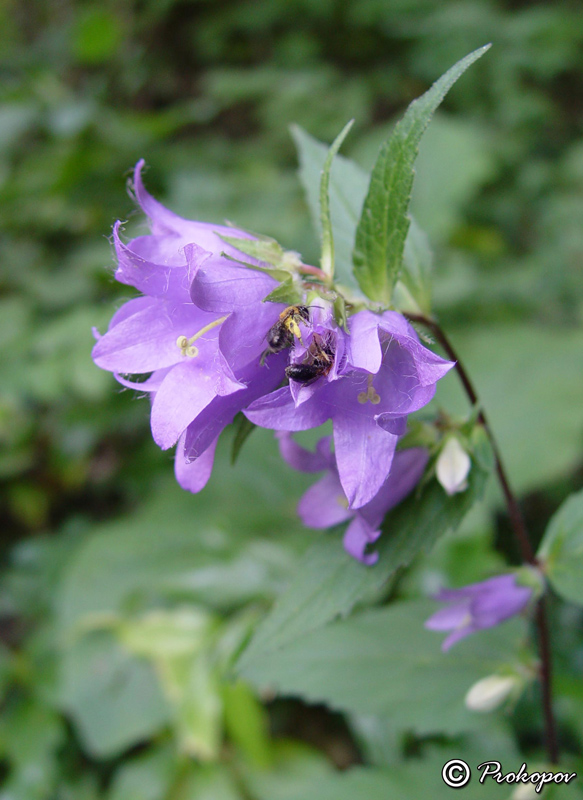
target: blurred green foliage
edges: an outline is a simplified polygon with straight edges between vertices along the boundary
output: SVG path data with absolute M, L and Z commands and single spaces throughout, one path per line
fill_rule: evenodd
M 295 519 L 294 506 L 307 482 L 282 465 L 269 433 L 253 433 L 232 470 L 226 442 L 209 487 L 195 499 L 173 484 L 171 460 L 149 438 L 148 403 L 123 391 L 91 362 L 92 325 L 102 330 L 129 290 L 114 283 L 109 233 L 116 218 L 129 220 L 132 231 L 144 227 L 123 187 L 129 169 L 143 156 L 151 168 L 145 179 L 151 191 L 181 215 L 211 221 L 227 220 L 274 237 L 314 264 L 319 253 L 300 185 L 290 123 L 329 143 L 352 116 L 357 122 L 342 150 L 368 169 L 397 114 L 460 57 L 491 40 L 494 48 L 454 87 L 421 144 L 412 209 L 435 247 L 435 308 L 477 378 L 515 482 L 525 494 L 535 533 L 572 487 L 581 485 L 583 309 L 583 13 L 579 5 L 480 0 L 160 0 L 50 3 L 46 0 L 6 0 L 0 7 L 0 456 L 3 578 L 0 593 L 0 756 L 6 781 L 1 800 L 205 800 L 290 800 L 314 796 L 315 786 L 339 796 L 330 760 L 343 767 L 380 750 L 399 763 L 407 752 L 402 731 L 354 717 L 330 730 L 314 713 L 310 735 L 297 721 L 293 705 L 271 703 L 270 718 L 245 684 L 233 684 L 229 671 L 257 619 L 288 583 L 311 536 Z M 468 523 L 465 538 L 447 539 L 403 582 L 403 593 L 453 578 L 479 579 L 499 557 L 489 543 L 508 553 L 504 521 L 483 510 Z M 570 622 L 557 637 L 566 742 L 575 754 L 583 743 L 580 687 L 574 679 L 582 645 L 573 632 L 581 614 L 566 606 L 557 622 Z M 508 739 L 506 724 L 463 744 L 482 753 Z M 393 777 L 352 774 L 354 783 L 387 796 Z M 518 715 L 517 734 L 528 749 L 533 710 Z M 454 377 L 444 380 L 442 403 L 458 402 Z M 184 627 L 201 635 L 181 646 Z M 444 762 L 448 744 L 432 744 Z

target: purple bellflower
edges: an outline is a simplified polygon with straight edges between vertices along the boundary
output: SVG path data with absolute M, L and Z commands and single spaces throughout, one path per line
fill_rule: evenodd
M 381 534 L 380 526 L 386 513 L 404 499 L 417 484 L 423 473 L 428 460 L 428 452 L 423 448 L 414 448 L 398 451 L 393 460 L 391 470 L 377 494 L 366 504 L 357 509 L 350 509 L 340 481 L 335 457 L 331 450 L 331 437 L 325 437 L 319 441 L 315 452 L 306 450 L 294 441 L 289 432 L 278 432 L 280 451 L 284 459 L 294 468 L 306 472 L 317 472 L 325 470 L 325 475 L 304 494 L 298 505 L 298 514 L 306 526 L 318 529 L 331 527 L 346 521 L 350 521 L 344 536 L 344 548 L 352 556 L 368 566 L 378 561 L 378 553 L 366 552 L 369 545 L 373 544 Z
M 334 447 L 339 479 L 351 509 L 361 508 L 370 502 L 378 493 L 389 475 L 398 439 L 405 431 L 407 415 L 425 406 L 434 396 L 437 381 L 453 367 L 453 363 L 438 356 L 421 344 L 413 328 L 400 313 L 389 311 L 378 314 L 363 309 L 350 317 L 348 334 L 332 322 L 330 312 L 323 312 L 314 320 L 311 333 L 294 350 L 292 360 L 301 361 L 305 354 L 313 353 L 324 347 L 331 355 L 334 364 L 306 386 L 290 379 L 289 384 L 253 402 L 244 413 L 255 424 L 276 430 L 299 431 L 319 426 L 329 419 L 333 421 Z
M 237 348 L 229 346 L 231 334 L 222 338 L 227 347 L 221 348 L 221 333 L 230 312 L 237 310 L 244 326 L 257 312 L 260 305 L 266 307 L 266 324 L 273 323 L 284 306 L 260 302 L 278 283 L 267 275 L 233 264 L 223 254 L 240 257 L 240 253 L 222 240 L 221 235 L 250 238 L 248 233 L 236 229 L 187 220 L 166 209 L 146 192 L 141 177 L 143 165 L 141 160 L 135 168 L 133 185 L 137 201 L 149 219 L 151 233 L 134 239 L 127 244 L 121 242 L 119 221 L 114 227 L 113 238 L 118 261 L 115 279 L 139 290 L 143 295 L 124 304 L 113 317 L 107 332 L 99 337 L 92 354 L 96 365 L 113 372 L 121 385 L 151 394 L 151 424 L 154 441 L 164 450 L 178 443 L 175 464 L 176 477 L 182 487 L 196 493 L 205 485 L 210 474 L 218 435 L 240 410 L 280 384 L 284 376 L 285 357 L 274 353 L 265 368 L 259 366 L 258 349 L 248 348 L 243 341 Z M 194 304 L 190 295 L 192 280 L 197 273 L 228 275 L 222 283 L 224 307 L 205 309 Z M 148 374 L 147 380 L 136 382 L 123 376 Z
M 517 583 L 516 574 L 509 574 L 494 577 L 485 581 L 473 584 L 457 589 L 443 589 L 435 596 L 436 600 L 449 604 L 435 613 L 425 623 L 425 627 L 431 630 L 444 631 L 451 631 L 442 644 L 442 650 L 446 651 L 461 639 L 480 630 L 496 626 L 509 618 L 518 614 L 528 605 L 534 594 L 533 587 Z
M 389 475 L 398 439 L 405 430 L 407 415 L 425 406 L 434 395 L 436 383 L 453 365 L 422 346 L 414 330 L 400 313 L 361 310 L 349 318 L 347 331 L 339 326 L 332 315 L 331 301 L 321 298 L 336 296 L 330 286 L 308 301 L 308 289 L 300 278 L 302 263 L 294 253 L 274 271 L 280 276 L 283 270 L 310 310 L 287 330 L 292 339 L 284 349 L 274 352 L 265 339 L 272 327 L 281 323 L 281 314 L 289 309 L 288 303 L 265 301 L 280 284 L 269 265 L 235 248 L 226 239 L 256 239 L 243 230 L 187 220 L 168 210 L 145 191 L 141 176 L 143 162 L 139 162 L 134 172 L 133 187 L 137 201 L 148 218 L 151 232 L 125 243 L 121 238 L 119 221 L 114 227 L 113 237 L 118 263 L 115 278 L 142 293 L 117 310 L 105 335 L 98 337 L 92 356 L 99 367 L 112 371 L 121 384 L 151 395 L 151 427 L 154 440 L 163 450 L 176 445 L 175 473 L 181 486 L 196 493 L 210 477 L 217 438 L 240 410 L 259 426 L 292 432 L 315 427 L 332 418 L 337 476 L 350 509 L 359 509 L 374 501 Z

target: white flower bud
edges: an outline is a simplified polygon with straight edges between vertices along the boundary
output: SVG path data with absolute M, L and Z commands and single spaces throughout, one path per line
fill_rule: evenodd
M 481 712 L 489 712 L 499 707 L 519 686 L 521 682 L 519 677 L 515 675 L 509 675 L 505 676 L 497 675 L 491 675 L 475 683 L 468 691 L 465 697 L 465 705 L 469 710 Z
M 436 468 L 437 479 L 448 495 L 452 495 L 456 493 L 464 491 L 468 486 L 467 479 L 471 465 L 471 460 L 469 456 L 462 446 L 457 437 L 451 436 L 447 441 L 437 459 Z

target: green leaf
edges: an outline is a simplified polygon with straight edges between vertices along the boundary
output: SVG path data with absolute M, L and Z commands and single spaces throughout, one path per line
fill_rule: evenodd
M 458 742 L 454 749 L 431 752 L 428 757 L 415 757 L 401 763 L 391 765 L 389 769 L 353 767 L 348 770 L 320 777 L 316 780 L 307 778 L 290 787 L 288 792 L 277 800 L 304 800 L 309 797 L 318 800 L 388 800 L 393 797 L 402 800 L 417 800 L 422 797 L 430 797 L 434 800 L 451 800 L 453 790 L 445 784 L 442 777 L 442 767 L 451 758 L 462 758 L 470 765 L 474 778 L 464 789 L 463 800 L 509 800 L 508 783 L 499 784 L 492 780 L 479 784 L 477 765 L 495 756 L 485 751 L 480 755 L 467 751 L 463 744 Z M 509 758 L 505 752 L 502 762 L 505 773 L 518 769 L 521 763 L 515 758 Z
M 235 433 L 233 440 L 231 452 L 231 465 L 235 464 L 245 442 L 252 432 L 256 429 L 256 425 L 248 420 L 242 412 L 239 412 L 236 416 L 233 422 Z
M 414 174 L 413 167 L 418 151 L 419 142 L 434 112 L 452 86 L 468 67 L 489 49 L 489 44 L 471 53 L 452 67 L 421 97 L 414 101 L 381 149 L 371 175 L 369 187 L 360 219 L 357 227 L 353 257 L 356 278 L 361 289 L 371 300 L 381 302 L 386 305 L 390 303 L 393 289 L 401 270 L 404 248 L 409 226 L 408 210 L 410 201 Z
M 115 756 L 127 748 L 151 736 L 169 721 L 170 710 L 163 698 L 152 668 L 145 660 L 132 657 L 108 632 L 100 631 L 76 638 L 64 651 L 62 663 L 61 705 L 73 718 L 85 747 L 90 754 L 99 758 Z
M 395 604 L 387 608 L 366 611 L 309 632 L 280 648 L 271 650 L 245 668 L 245 676 L 259 687 L 270 687 L 283 695 L 298 696 L 311 703 L 325 703 L 332 708 L 356 713 L 387 715 L 397 728 L 423 734 L 442 732 L 454 734 L 482 725 L 482 719 L 465 708 L 463 698 L 470 686 L 512 659 L 518 645 L 526 633 L 525 620 L 516 619 L 463 640 L 446 654 L 439 649 L 444 636 L 425 629 L 423 623 L 437 608 L 433 601 L 415 601 Z
M 331 227 L 334 244 L 335 277 L 336 281 L 358 291 L 358 287 L 352 271 L 352 254 L 355 230 L 367 189 L 368 177 L 365 171 L 354 162 L 342 156 L 336 156 L 330 171 L 329 196 Z M 320 210 L 320 194 L 319 190 L 322 172 L 329 151 L 326 145 L 312 137 L 298 126 L 292 126 L 291 131 L 298 151 L 300 164 L 300 177 L 315 228 L 321 239 L 322 233 Z
M 555 590 L 568 601 L 583 604 L 583 490 L 570 496 L 561 506 L 552 518 L 546 530 L 537 555 L 545 565 L 545 573 Z
M 224 684 L 222 688 L 225 728 L 230 738 L 243 752 L 249 762 L 257 768 L 262 769 L 269 767 L 272 762 L 271 742 L 269 736 L 269 723 L 266 711 L 255 697 L 248 685 L 241 681 L 231 684 Z
M 373 602 L 386 591 L 396 571 L 409 563 L 420 551 L 429 549 L 441 535 L 456 529 L 472 506 L 482 496 L 489 473 L 477 463 L 472 464 L 467 491 L 448 497 L 436 480 L 432 480 L 408 498 L 388 515 L 383 526 L 384 533 L 378 543 L 379 561 L 374 567 L 365 567 L 344 552 L 340 538 L 332 533 L 322 535 L 308 550 L 289 587 L 277 600 L 271 612 L 259 627 L 249 646 L 240 659 L 239 669 L 244 674 L 261 662 L 266 653 L 279 650 L 310 631 L 320 628 L 335 617 L 348 614 L 358 603 Z
M 479 397 L 495 435 L 514 490 L 522 494 L 559 478 L 579 463 L 581 456 L 581 432 L 583 428 L 583 407 L 575 399 L 583 396 L 583 331 L 579 329 L 527 323 L 496 325 L 490 323 L 450 329 L 448 335 L 468 373 L 475 381 Z M 455 374 L 451 373 L 437 384 L 436 401 L 451 414 L 467 415 L 468 403 Z
M 107 796 L 107 800 L 157 800 L 168 795 L 177 767 L 175 756 L 171 747 L 164 747 L 149 750 L 125 761 L 115 773 L 110 791 Z
M 427 236 L 411 216 L 409 229 L 405 242 L 403 258 L 403 268 L 400 275 L 400 280 L 421 313 L 430 316 L 431 312 L 431 287 L 433 256 Z
M 333 161 L 355 120 L 351 120 L 338 135 L 331 146 L 326 157 L 321 175 L 320 186 L 320 219 L 322 244 L 321 267 L 324 273 L 332 277 L 334 273 L 334 240 L 330 212 L 330 200 L 329 196 L 330 174 Z

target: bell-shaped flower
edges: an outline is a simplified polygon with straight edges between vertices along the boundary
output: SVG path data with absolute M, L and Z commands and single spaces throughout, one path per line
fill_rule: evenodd
M 508 574 L 494 577 L 485 581 L 473 584 L 457 589 L 442 589 L 434 598 L 448 604 L 431 616 L 425 623 L 426 628 L 439 631 L 451 631 L 442 644 L 442 650 L 446 651 L 461 639 L 480 630 L 496 626 L 525 609 L 535 594 L 532 586 L 518 583 L 516 574 Z
M 143 162 L 139 162 L 135 169 L 133 186 L 136 198 L 149 220 L 151 233 L 123 243 L 120 236 L 120 222 L 114 226 L 114 244 L 118 260 L 116 279 L 139 290 L 143 295 L 125 303 L 112 318 L 108 331 L 98 338 L 92 354 L 96 365 L 113 372 L 122 385 L 150 393 L 152 399 L 151 422 L 153 439 L 165 450 L 178 442 L 175 472 L 182 486 L 196 492 L 208 481 L 217 436 L 243 407 L 276 387 L 284 377 L 285 358 L 275 354 L 263 368 L 255 351 L 247 358 L 244 341 L 238 342 L 240 358 L 231 357 L 231 346 L 221 349 L 221 332 L 231 310 L 228 291 L 236 298 L 246 297 L 253 308 L 278 284 L 269 275 L 233 265 L 223 254 L 240 257 L 240 253 L 221 239 L 222 235 L 250 238 L 246 231 L 187 220 L 166 209 L 146 192 L 141 177 Z M 222 276 L 235 270 L 241 281 L 221 281 L 226 308 L 201 309 L 191 300 L 190 289 L 194 277 L 201 269 L 212 276 L 214 270 Z M 284 307 L 267 303 L 271 308 L 270 321 Z M 149 375 L 146 380 L 134 381 L 125 376 Z M 231 337 L 228 333 L 222 340 L 228 345 Z M 206 453 L 201 463 L 194 463 Z
M 284 459 L 296 469 L 306 472 L 317 472 L 325 470 L 325 475 L 304 494 L 298 505 L 299 516 L 306 526 L 318 529 L 331 527 L 349 521 L 344 537 L 344 548 L 352 556 L 368 566 L 378 561 L 378 552 L 368 552 L 369 546 L 381 536 L 381 524 L 387 512 L 403 500 L 419 482 L 428 460 L 428 452 L 423 448 L 412 448 L 399 451 L 395 454 L 390 473 L 376 495 L 368 503 L 357 509 L 350 509 L 340 481 L 335 457 L 331 449 L 331 440 L 329 436 L 320 440 L 314 453 L 298 445 L 287 432 L 278 432 L 280 451 Z
M 443 359 L 421 344 L 414 330 L 401 314 L 392 311 L 376 314 L 369 311 L 360 311 L 349 318 L 349 333 L 335 326 L 332 320 L 315 321 L 310 339 L 304 342 L 304 354 L 296 345 L 293 358 L 307 357 L 308 364 L 317 361 L 318 350 L 325 348 L 327 355 L 318 359 L 323 365 L 322 374 L 297 387 L 295 381 L 254 402 L 244 413 L 255 424 L 276 430 L 299 431 L 319 426 L 329 419 L 333 421 L 334 448 L 340 483 L 351 509 L 361 508 L 376 496 L 389 475 L 398 439 L 405 431 L 407 415 L 425 406 L 434 396 L 437 381 L 453 367 L 453 363 Z

